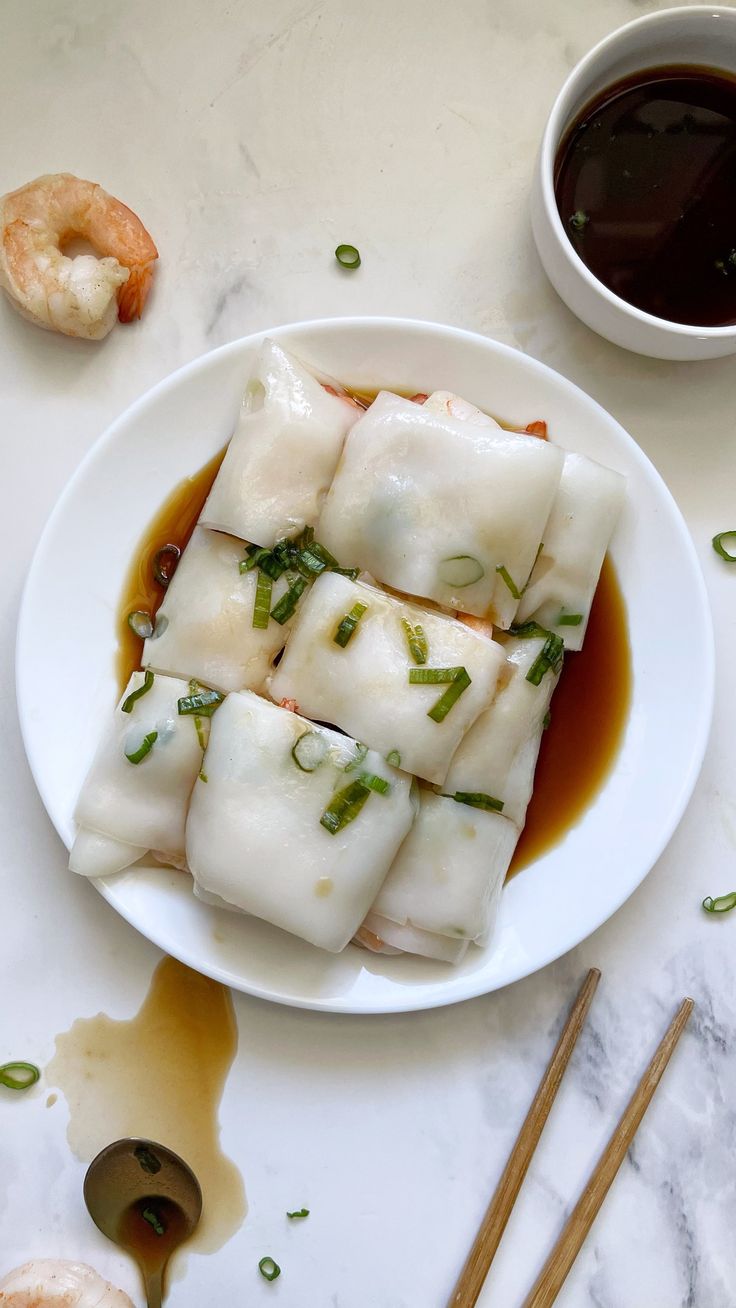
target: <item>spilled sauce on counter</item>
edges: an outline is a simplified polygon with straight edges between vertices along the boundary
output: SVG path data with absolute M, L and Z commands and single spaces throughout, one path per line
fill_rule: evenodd
M 56 1052 L 46 1072 L 48 1082 L 62 1090 L 70 1112 L 67 1138 L 74 1154 L 86 1164 L 107 1144 L 126 1136 L 145 1137 L 170 1147 L 190 1165 L 204 1192 L 202 1220 L 187 1248 L 210 1253 L 220 1248 L 240 1226 L 247 1211 L 243 1182 L 236 1165 L 220 1150 L 218 1109 L 225 1082 L 237 1049 L 237 1028 L 230 990 L 167 956 L 157 967 L 140 1011 L 130 1020 L 117 1021 L 104 1014 L 78 1019 L 69 1030 L 56 1037 Z

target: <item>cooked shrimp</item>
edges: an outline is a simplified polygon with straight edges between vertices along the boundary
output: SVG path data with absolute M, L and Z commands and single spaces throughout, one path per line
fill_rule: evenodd
M 134 1308 L 129 1296 L 103 1279 L 94 1269 L 87 1265 L 63 1260 L 42 1259 L 30 1261 L 10 1272 L 0 1283 L 0 1308 Z
M 159 257 L 155 244 L 136 214 L 97 185 L 68 174 L 45 175 L 0 199 L 0 284 L 21 314 L 42 327 L 78 337 L 101 339 L 111 330 L 117 317 L 124 323 L 141 316 L 151 286 L 154 261 Z M 101 255 L 79 254 L 71 258 L 63 253 L 64 245 L 75 237 L 87 240 Z

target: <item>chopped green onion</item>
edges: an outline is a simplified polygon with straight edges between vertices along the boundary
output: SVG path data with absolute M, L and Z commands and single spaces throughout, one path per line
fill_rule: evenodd
M 355 246 L 348 244 L 339 244 L 335 251 L 335 257 L 342 267 L 349 269 L 354 269 L 360 266 L 361 262 L 361 257 L 359 251 Z
M 307 569 L 316 576 L 325 570 L 337 568 L 339 562 L 326 548 L 316 541 L 312 541 L 300 550 L 300 560 Z
M 465 668 L 461 666 L 450 668 L 414 668 L 409 670 L 409 684 L 447 684 L 448 688 L 434 706 L 428 711 L 428 715 L 437 723 L 441 723 L 462 694 L 471 685 L 471 679 Z
M 269 625 L 273 582 L 270 576 L 266 573 L 259 571 L 257 579 L 252 622 L 252 627 L 256 629 L 265 630 Z
M 156 1174 L 161 1170 L 162 1164 L 155 1154 L 144 1145 L 135 1147 L 134 1156 L 138 1162 L 141 1169 L 149 1174 Z
M 385 795 L 391 792 L 391 783 L 386 779 L 375 774 L 364 772 L 360 774 L 360 780 L 373 791 L 379 794 Z
M 202 769 L 199 774 L 199 780 L 204 783 L 208 783 L 208 776 Z
M 291 751 L 295 764 L 304 772 L 311 773 L 324 762 L 329 750 L 328 741 L 322 733 L 307 730 L 296 741 Z
M 736 907 L 736 891 L 714 898 L 708 896 L 702 902 L 702 906 L 708 913 L 722 913 L 730 911 Z
M 306 588 L 307 582 L 303 577 L 295 576 L 288 589 L 271 611 L 271 617 L 282 626 L 293 616 L 300 598 Z
M 712 544 L 713 548 L 719 556 L 727 562 L 732 563 L 736 563 L 736 554 L 732 554 L 728 552 L 723 543 L 727 538 L 732 538 L 736 539 L 736 530 L 729 530 L 717 534 L 712 540 Z
M 543 647 L 526 675 L 526 680 L 535 686 L 539 686 L 545 674 L 551 670 L 557 673 L 561 668 L 564 655 L 564 643 L 559 635 L 549 633 Z
M 167 1228 L 154 1209 L 150 1207 L 145 1207 L 142 1211 L 142 1217 L 152 1228 L 157 1236 L 163 1236 Z
M 177 702 L 178 711 L 179 715 L 200 715 L 210 718 L 225 699 L 225 695 L 215 690 L 205 689 L 186 697 L 180 698 Z
M 203 756 L 207 746 L 207 740 L 205 734 L 203 721 L 201 716 L 197 714 L 194 714 L 193 719 L 199 745 L 203 752 Z
M 279 578 L 285 569 L 275 559 L 272 551 L 253 545 L 248 545 L 245 550 L 246 558 L 240 562 L 239 567 L 241 574 L 249 571 L 256 567 L 264 571 L 275 580 Z
M 371 793 L 371 789 L 361 779 L 354 780 L 347 786 L 334 794 L 329 804 L 322 814 L 320 821 L 321 825 L 331 834 L 335 835 L 356 818 Z
M 499 574 L 514 598 L 518 600 L 521 599 L 521 593 L 508 572 L 504 565 L 498 565 L 495 571 Z
M 354 634 L 359 622 L 368 608 L 367 605 L 361 602 L 356 602 L 349 614 L 345 615 L 340 622 L 332 640 L 341 647 L 345 648 Z
M 583 209 L 578 209 L 569 217 L 569 225 L 573 230 L 578 232 L 583 230 L 587 225 L 589 221 L 589 215 Z
M 399 751 L 393 748 L 386 756 L 386 762 L 393 767 L 400 768 L 401 764 L 401 756 Z
M 353 757 L 343 769 L 347 772 L 353 771 L 362 765 L 368 753 L 368 746 L 362 742 L 356 741 L 356 750 Z
M 156 552 L 153 560 L 152 569 L 155 580 L 164 588 L 168 586 L 173 576 L 179 561 L 181 554 L 180 548 L 173 544 L 166 544 Z
M 502 812 L 505 803 L 483 792 L 456 792 L 451 796 L 456 802 L 487 811 Z
M 554 625 L 573 626 L 577 626 L 581 624 L 583 620 L 583 616 L 581 613 L 573 614 L 565 614 L 561 612 Z
M 520 625 L 512 625 L 509 629 L 508 634 L 522 639 L 542 637 L 546 639 L 550 634 L 549 630 L 543 627 L 534 620 L 530 620 Z
M 128 625 L 139 638 L 144 640 L 150 638 L 153 634 L 153 622 L 150 614 L 146 611 L 138 610 L 128 614 L 127 621 Z
M 330 569 L 334 574 L 344 576 L 351 580 L 355 580 L 359 576 L 360 568 L 349 568 L 335 567 Z
M 125 752 L 125 756 L 131 764 L 137 765 L 150 753 L 158 737 L 158 731 L 152 731 L 145 736 L 138 749 L 131 753 Z
M 258 1267 L 261 1274 L 267 1281 L 273 1281 L 281 1274 L 281 1270 L 278 1264 L 269 1255 L 259 1260 Z
M 127 714 L 132 712 L 135 702 L 148 692 L 152 687 L 154 683 L 154 675 L 150 670 L 146 670 L 143 683 L 139 688 L 128 695 L 121 706 L 121 711 Z
M 303 1207 L 302 1209 L 285 1213 L 288 1219 L 306 1218 L 310 1214 L 310 1210 Z
M 416 665 L 425 665 L 428 655 L 428 641 L 421 625 L 412 625 L 407 618 L 401 617 L 401 623 L 406 636 L 410 654 Z
M 551 711 L 548 709 L 544 716 L 542 726 L 544 731 L 548 730 L 551 723 Z
M 464 588 L 480 580 L 485 574 L 485 569 L 478 559 L 473 556 L 465 555 L 459 555 L 446 558 L 439 564 L 438 575 L 440 581 L 454 588 Z
M 21 1061 L 13 1061 L 0 1065 L 0 1084 L 10 1090 L 21 1091 L 28 1089 L 40 1079 L 40 1070 L 36 1065 Z

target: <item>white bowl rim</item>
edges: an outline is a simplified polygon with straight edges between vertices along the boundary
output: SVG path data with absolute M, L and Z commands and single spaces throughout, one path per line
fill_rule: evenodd
M 736 22 L 736 8 L 714 5 L 684 5 L 654 12 L 635 19 L 619 27 L 604 37 L 583 56 L 569 73 L 558 93 L 549 114 L 541 142 L 539 166 L 542 196 L 547 218 L 567 260 L 595 292 L 613 308 L 649 327 L 654 327 L 665 333 L 689 339 L 736 339 L 736 323 L 712 327 L 678 323 L 649 313 L 631 304 L 611 290 L 590 271 L 569 240 L 556 203 L 553 178 L 556 150 L 568 121 L 568 115 L 562 113 L 562 105 L 572 87 L 583 78 L 600 54 L 615 46 L 620 38 L 635 30 L 643 30 L 685 16 Z M 650 65 L 643 63 L 641 68 L 656 67 L 656 63 Z M 652 45 L 652 55 L 656 55 L 656 47 Z
M 24 643 L 36 572 L 45 546 L 89 466 L 117 436 L 117 432 L 152 401 L 178 385 L 180 378 L 206 369 L 213 355 L 226 356 L 271 335 L 318 330 L 326 325 L 350 330 L 369 324 L 376 328 L 419 330 L 430 335 L 440 333 L 475 342 L 486 342 L 502 355 L 525 359 L 532 369 L 561 382 L 587 404 L 600 408 L 610 422 L 619 427 L 631 443 L 633 454 L 649 466 L 659 485 L 659 491 L 675 510 L 683 545 L 693 564 L 693 578 L 700 594 L 703 644 L 703 707 L 696 735 L 691 744 L 689 764 L 670 803 L 668 820 L 662 823 L 659 840 L 650 847 L 647 869 L 635 883 L 622 886 L 604 919 L 581 936 L 575 932 L 564 941 L 555 943 L 533 968 L 519 967 L 509 978 L 489 991 L 472 973 L 460 992 L 449 997 L 432 989 L 418 1004 L 410 995 L 387 1004 L 354 1006 L 350 998 L 322 1000 L 275 992 L 256 983 L 242 986 L 219 965 L 204 965 L 184 947 L 174 954 L 179 961 L 223 984 L 234 987 L 258 999 L 312 1011 L 372 1016 L 452 1006 L 506 987 L 546 968 L 590 937 L 614 915 L 637 890 L 666 849 L 684 815 L 702 767 L 712 725 L 715 691 L 715 641 L 713 620 L 705 581 L 691 534 L 672 494 L 658 471 L 628 432 L 582 388 L 538 359 L 482 333 L 434 321 L 387 315 L 339 315 L 278 324 L 254 331 L 191 359 L 150 387 L 120 413 L 93 442 L 63 488 L 39 537 L 23 588 L 16 632 L 15 686 L 17 711 L 27 762 L 45 809 L 64 846 L 67 842 L 54 816 L 54 809 L 33 758 L 26 747 L 27 721 L 21 687 L 20 649 Z M 122 918 L 140 932 L 140 926 L 117 901 L 105 878 L 93 879 L 94 887 Z M 149 927 L 144 934 L 156 947 L 173 954 L 164 933 Z

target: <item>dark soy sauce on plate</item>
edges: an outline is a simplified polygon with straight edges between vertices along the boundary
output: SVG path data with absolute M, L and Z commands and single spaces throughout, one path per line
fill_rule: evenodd
M 708 67 L 673 65 L 638 71 L 607 88 L 580 112 L 561 140 L 555 164 L 554 188 L 559 212 L 573 247 L 593 274 L 608 288 L 629 303 L 659 318 L 690 325 L 715 326 L 736 324 L 736 76 Z

